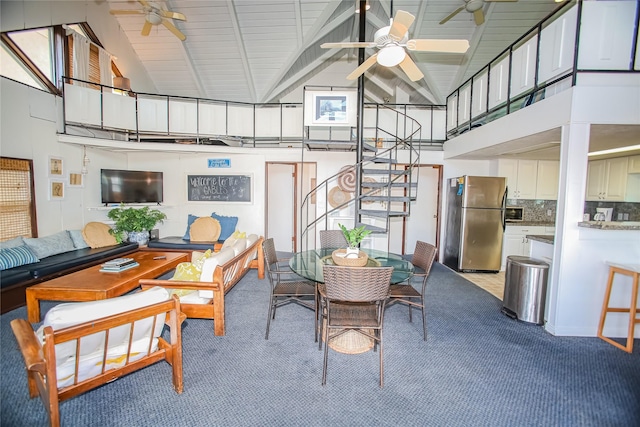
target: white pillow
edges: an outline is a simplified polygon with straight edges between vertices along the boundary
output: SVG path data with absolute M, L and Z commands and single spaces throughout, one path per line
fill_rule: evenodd
M 233 244 L 232 248 L 236 256 L 242 252 L 247 248 L 247 239 L 245 238 L 240 238 Z
M 204 262 L 200 278 L 200 282 L 213 282 L 213 277 L 214 271 L 217 266 L 225 263 L 232 259 L 235 255 L 235 254 L 232 248 L 223 249 L 214 255 L 208 258 Z
M 73 303 L 65 303 L 57 305 L 47 312 L 43 323 L 36 333 L 42 343 L 43 337 L 43 330 L 45 326 L 50 326 L 55 330 L 57 330 L 135 309 L 161 302 L 169 299 L 169 291 L 160 287 L 154 287 L 148 290 L 123 296 L 96 301 Z M 80 355 L 84 356 L 104 348 L 104 333 L 97 333 L 81 338 Z M 129 323 L 110 330 L 109 343 L 111 348 L 129 341 Z M 69 357 L 75 357 L 76 348 L 75 340 L 56 345 L 56 362 L 59 366 Z M 133 341 L 148 337 L 152 327 L 153 317 L 135 321 Z M 158 316 L 153 336 L 158 337 L 162 331 L 164 324 L 164 314 Z
M 236 243 L 237 239 L 234 235 L 232 235 L 224 241 L 221 249 L 229 248 L 233 246 Z

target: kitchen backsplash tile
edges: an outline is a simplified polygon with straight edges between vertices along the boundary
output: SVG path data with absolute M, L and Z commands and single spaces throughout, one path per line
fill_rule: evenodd
M 557 200 L 554 200 L 507 199 L 507 206 L 519 206 L 524 208 L 524 221 L 535 222 L 555 222 Z
M 589 215 L 592 220 L 596 212 L 596 208 L 613 208 L 612 221 L 640 221 L 640 203 L 622 202 L 611 202 L 587 201 L 585 204 L 584 213 Z M 622 218 L 618 219 L 618 218 L 620 213 Z

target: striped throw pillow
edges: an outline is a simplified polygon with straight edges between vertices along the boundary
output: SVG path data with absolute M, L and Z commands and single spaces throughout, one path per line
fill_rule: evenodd
M 40 261 L 26 245 L 18 246 L 17 247 L 0 249 L 0 270 L 4 270 L 23 265 L 34 263 Z

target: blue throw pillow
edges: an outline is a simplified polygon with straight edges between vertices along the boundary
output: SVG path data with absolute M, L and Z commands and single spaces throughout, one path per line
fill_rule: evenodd
M 217 215 L 215 212 L 211 214 L 211 217 L 219 221 L 221 227 L 221 231 L 218 240 L 223 241 L 228 238 L 235 232 L 238 220 L 238 217 L 230 217 Z
M 183 238 L 181 239 L 189 241 L 190 239 L 190 228 L 194 221 L 200 217 L 190 214 L 188 216 L 188 222 L 185 234 Z
M 15 267 L 38 262 L 40 261 L 27 246 L 25 245 L 9 248 L 4 248 L 0 249 L 0 270 L 4 270 Z

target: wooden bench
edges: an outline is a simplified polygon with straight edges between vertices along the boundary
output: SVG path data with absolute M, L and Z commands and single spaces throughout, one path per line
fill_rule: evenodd
M 181 302 L 181 308 L 188 318 L 214 319 L 214 335 L 219 336 L 225 335 L 225 296 L 242 277 L 254 266 L 257 266 L 259 279 L 264 279 L 264 259 L 262 245 L 264 238 L 260 236 L 256 241 L 230 260 L 215 267 L 212 282 L 145 279 L 139 281 L 143 290 L 155 286 L 177 290 L 191 290 L 212 292 L 212 298 L 208 298 L 204 303 L 193 303 Z
M 26 368 L 29 396 L 33 398 L 39 395 L 49 416 L 51 426 L 60 426 L 59 402 L 66 400 L 162 360 L 167 361 L 172 367 L 172 380 L 175 391 L 181 394 L 183 390 L 181 322 L 184 318 L 181 312 L 179 299 L 175 297 L 169 299 L 168 293 L 160 289 L 163 294 L 154 299 L 155 303 L 147 305 L 143 302 L 134 309 L 54 330 L 45 317 L 45 326 L 35 334 L 30 323 L 23 319 L 15 319 L 10 324 L 23 356 Z M 170 343 L 160 336 L 165 324 L 170 328 Z M 69 307 L 94 307 L 85 302 L 59 305 Z M 72 317 L 67 309 L 65 318 Z M 56 365 L 56 355 L 61 363 Z M 124 297 L 110 299 L 117 301 Z M 97 303 L 103 303 L 110 300 L 104 300 Z

